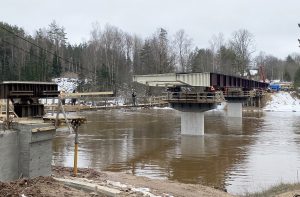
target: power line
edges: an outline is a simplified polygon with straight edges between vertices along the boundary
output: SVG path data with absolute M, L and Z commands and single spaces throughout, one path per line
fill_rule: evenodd
M 0 28 L 1 28 L 11 34 L 18 38 L 19 38 L 24 41 L 31 44 L 32 45 L 40 49 L 45 51 L 45 52 L 55 56 L 56 55 L 56 57 L 62 60 L 66 63 L 70 63 L 73 66 L 77 66 L 75 65 L 74 64 L 74 63 L 62 57 L 57 54 L 55 54 L 55 53 L 46 49 L 45 49 L 37 44 L 28 40 L 25 38 L 21 36 L 20 36 L 14 32 L 10 30 L 9 29 L 2 26 L 0 26 Z M 15 45 L 2 39 L 2 41 L 12 45 L 17 48 L 26 52 L 29 52 L 25 50 L 19 47 L 18 47 Z M 82 68 L 80 69 L 84 69 L 89 72 L 93 73 L 93 71 L 91 71 L 87 68 L 80 67 Z
M 58 55 L 53 52 L 49 51 L 50 50 L 45 49 L 37 44 L 35 44 L 35 43 L 28 40 L 21 36 L 20 36 L 12 31 L 2 26 L 0 26 L 0 28 L 4 29 L 4 30 L 13 35 L 16 37 L 20 38 L 21 40 L 25 40 L 24 41 L 29 43 L 39 48 L 40 49 L 44 50 L 48 53 L 54 55 L 55 55 L 59 58 L 67 62 L 68 63 L 73 63 L 69 61 Z
M 2 42 L 6 43 L 24 52 L 39 58 L 43 58 L 40 56 L 35 54 L 30 52 L 31 51 L 25 50 L 25 49 L 18 46 L 12 43 L 5 40 L 2 40 Z M 51 62 L 50 61 L 46 59 L 44 60 L 50 64 L 53 63 Z M 1 47 L 4 48 L 4 46 Z

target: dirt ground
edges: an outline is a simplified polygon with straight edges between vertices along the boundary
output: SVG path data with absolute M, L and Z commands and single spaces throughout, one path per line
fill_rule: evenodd
M 99 172 L 92 169 L 78 169 L 78 178 L 84 178 L 89 179 L 101 184 L 106 183 L 106 186 L 110 186 L 109 182 L 113 182 L 122 184 L 127 186 L 126 190 L 123 187 L 123 191 L 129 191 L 133 188 L 149 188 L 152 194 L 157 195 L 164 197 L 173 196 L 178 196 L 200 197 L 198 196 L 207 197 L 226 197 L 233 196 L 223 191 L 197 184 L 186 184 L 164 180 L 157 180 L 151 179 L 144 177 L 139 177 L 128 174 L 123 173 L 107 172 Z M 53 167 L 53 175 L 56 177 L 69 177 L 72 173 L 72 169 L 64 167 Z M 131 195 L 127 195 L 123 193 L 124 196 L 137 196 L 136 193 Z M 144 195 L 137 195 L 142 196 Z
M 68 187 L 57 181 L 56 181 L 51 177 L 36 177 L 38 178 L 30 179 L 20 179 L 16 181 L 8 182 L 4 183 L 0 181 L 0 196 L 3 197 L 25 197 L 23 196 L 30 197 L 56 197 L 60 196 L 69 197 L 77 196 L 80 197 L 84 197 L 88 195 L 88 193 L 72 188 Z
M 21 179 L 10 182 L 0 182 L 0 196 L 5 197 L 68 197 L 103 196 L 90 191 L 84 191 L 67 186 L 63 183 L 54 179 L 57 178 L 62 178 L 75 180 L 83 182 L 96 184 L 107 187 L 117 189 L 121 192 L 119 196 L 123 197 L 127 196 L 132 197 L 153 196 L 169 197 L 173 196 L 206 197 L 226 197 L 231 195 L 219 190 L 196 184 L 184 184 L 176 182 L 172 182 L 167 180 L 154 180 L 143 177 L 139 177 L 124 173 L 104 172 L 100 172 L 93 169 L 78 169 L 78 176 L 76 177 L 72 176 L 72 168 L 53 166 L 52 169 L 52 177 L 39 177 L 31 179 Z
M 276 197 L 300 197 L 300 190 L 294 190 L 296 191 L 291 191 L 283 193 L 284 194 L 280 194 Z

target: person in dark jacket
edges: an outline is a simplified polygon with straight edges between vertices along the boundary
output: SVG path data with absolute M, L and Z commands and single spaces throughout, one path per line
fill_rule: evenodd
M 136 94 L 134 90 L 132 90 L 132 100 L 133 106 L 136 106 Z
M 71 99 L 71 105 L 76 105 L 76 98 L 75 97 Z M 73 90 L 73 94 L 74 93 L 77 91 Z

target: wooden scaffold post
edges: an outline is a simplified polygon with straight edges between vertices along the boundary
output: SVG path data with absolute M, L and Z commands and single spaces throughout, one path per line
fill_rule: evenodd
M 77 164 L 78 158 L 78 146 L 79 142 L 78 137 L 78 128 L 80 125 L 80 120 L 78 119 L 73 119 L 71 122 L 72 128 L 73 126 L 73 131 L 75 132 L 74 149 L 74 162 L 73 173 L 76 178 L 77 174 L 77 168 L 78 162 Z

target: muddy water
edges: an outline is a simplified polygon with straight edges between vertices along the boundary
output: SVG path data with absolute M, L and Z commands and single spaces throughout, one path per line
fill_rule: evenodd
M 139 176 L 145 176 L 153 178 L 175 180 L 186 183 L 200 183 L 205 185 L 226 188 L 230 193 L 241 194 L 260 190 L 278 183 L 299 181 L 300 177 L 300 113 L 282 113 L 278 112 L 250 113 L 244 113 L 244 119 L 227 118 L 225 113 L 221 111 L 205 112 L 205 135 L 201 137 L 180 136 L 180 115 L 178 111 L 162 109 L 140 109 L 138 110 L 115 110 L 84 113 L 90 122 L 80 127 L 79 143 L 79 167 L 91 167 L 103 170 L 127 172 Z M 53 142 L 53 165 L 73 166 L 73 144 L 74 136 L 60 130 Z

